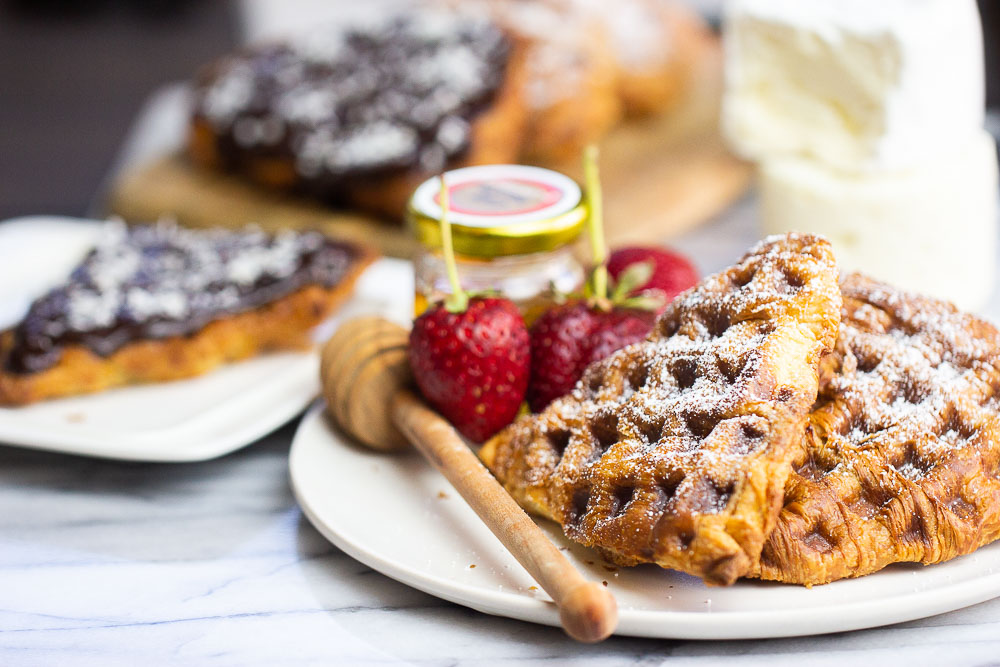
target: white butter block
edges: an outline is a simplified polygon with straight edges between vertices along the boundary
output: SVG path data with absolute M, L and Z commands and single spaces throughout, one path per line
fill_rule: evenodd
M 726 84 L 723 106 L 723 130 L 735 151 L 754 161 L 777 155 L 800 155 L 850 169 L 904 167 L 962 141 L 983 124 L 985 84 L 981 26 L 975 0 L 729 0 L 725 18 Z
M 994 287 L 997 250 L 998 179 L 995 143 L 989 134 L 981 130 L 973 139 L 940 159 L 913 169 L 875 174 L 839 171 L 808 159 L 780 158 L 764 161 L 759 169 L 761 218 L 767 234 L 800 231 L 822 234 L 831 240 L 841 271 L 860 271 L 897 286 L 953 301 L 957 306 L 975 311 L 985 305 Z

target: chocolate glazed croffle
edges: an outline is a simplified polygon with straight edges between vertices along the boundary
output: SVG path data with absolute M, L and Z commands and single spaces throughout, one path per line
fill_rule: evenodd
M 223 58 L 206 68 L 196 81 L 189 139 L 189 155 L 198 164 L 239 173 L 264 186 L 305 193 L 336 205 L 350 206 L 400 219 L 411 191 L 426 178 L 447 169 L 476 164 L 517 162 L 526 115 L 522 95 L 520 56 L 495 22 L 461 12 L 418 7 L 346 25 L 325 26 L 283 42 L 258 46 Z
M 311 331 L 349 295 L 358 276 L 375 256 L 366 248 L 331 240 L 316 232 L 268 234 L 258 231 L 190 231 L 166 224 L 128 228 L 111 223 L 99 242 L 66 281 L 35 301 L 20 324 L 0 335 L 0 405 L 21 405 L 53 397 L 93 392 L 128 384 L 171 380 L 199 375 L 223 363 L 247 358 L 268 350 L 307 348 Z

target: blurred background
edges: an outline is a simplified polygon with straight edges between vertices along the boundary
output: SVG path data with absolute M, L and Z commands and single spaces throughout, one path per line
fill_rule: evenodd
M 81 215 L 86 212 L 144 100 L 163 83 L 188 78 L 197 66 L 231 49 L 240 39 L 240 3 L 179 0 L 5 0 L 0 3 L 0 218 L 39 213 Z
M 135 118 L 147 98 L 164 84 L 188 79 L 198 66 L 244 42 L 282 32 L 329 15 L 350 11 L 360 3 L 341 0 L 0 0 L 0 218 L 37 213 L 84 215 L 97 197 Z M 979 0 L 987 36 L 987 60 L 995 63 L 1000 33 L 1000 4 L 995 0 Z M 691 0 L 691 4 L 715 20 L 723 0 Z M 989 82 L 989 104 L 995 107 L 1000 99 L 1000 87 L 997 80 Z M 1000 72 L 1000 66 L 990 66 L 987 71 Z
M 164 84 L 188 79 L 199 66 L 243 43 L 356 8 L 360 3 L 335 0 L 0 0 L 0 218 L 39 213 L 84 215 L 98 195 L 135 118 L 150 95 Z M 709 13 L 716 13 L 721 0 L 703 0 L 694 3 Z

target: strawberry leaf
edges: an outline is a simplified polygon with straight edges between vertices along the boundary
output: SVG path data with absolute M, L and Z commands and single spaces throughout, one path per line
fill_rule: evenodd
M 666 300 L 663 295 L 656 295 L 653 291 L 625 299 L 617 304 L 623 307 L 636 310 L 657 311 L 665 304 Z
M 553 303 L 557 305 L 561 305 L 567 302 L 572 295 L 562 291 L 559 289 L 554 280 L 550 280 L 547 292 Z
M 655 268 L 654 262 L 650 260 L 631 264 L 622 272 L 612 294 L 612 300 L 616 302 L 620 301 L 631 293 L 644 285 L 652 278 Z

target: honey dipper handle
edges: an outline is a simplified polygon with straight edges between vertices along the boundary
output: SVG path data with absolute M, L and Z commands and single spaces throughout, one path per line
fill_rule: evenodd
M 596 642 L 607 638 L 617 626 L 617 608 L 613 595 L 599 583 L 587 581 L 546 536 L 495 479 L 448 423 L 409 391 L 399 390 L 393 398 L 392 413 L 396 426 L 408 439 L 448 480 L 510 552 L 552 598 L 559 608 L 563 627 L 572 638 L 585 642 Z

